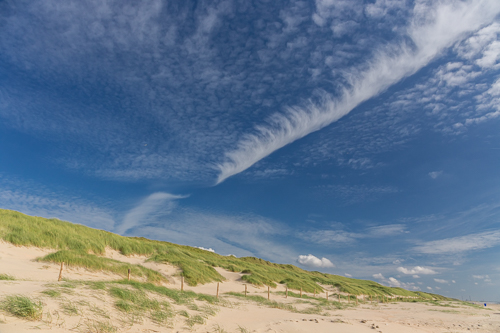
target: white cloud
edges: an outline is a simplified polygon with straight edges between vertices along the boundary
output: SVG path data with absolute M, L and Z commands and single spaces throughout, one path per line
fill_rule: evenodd
M 116 233 L 123 234 L 128 230 L 133 228 L 141 224 L 146 224 L 154 219 L 152 217 L 160 211 L 164 214 L 170 212 L 175 206 L 175 200 L 186 198 L 187 196 L 178 195 L 162 192 L 158 192 L 150 195 L 144 199 L 135 207 L 126 214 L 122 222 L 115 230 Z
M 336 266 L 328 259 L 324 257 L 320 259 L 311 254 L 307 255 L 299 255 L 298 259 L 297 261 L 301 264 L 305 266 L 316 268 L 332 268 Z
M 377 273 L 372 275 L 373 278 L 380 280 L 381 283 L 388 286 L 393 287 L 399 287 L 410 290 L 419 290 L 419 288 L 414 284 L 416 283 L 407 283 L 400 281 L 397 279 L 393 277 L 385 278 L 381 273 Z
M 438 283 L 442 283 L 444 284 L 448 283 L 448 281 L 443 279 L 438 279 L 434 278 L 434 281 Z
M 434 172 L 429 172 L 429 176 L 433 179 L 437 179 L 438 177 L 442 175 L 443 171 L 432 171 Z
M 239 141 L 235 150 L 225 153 L 225 161 L 217 165 L 220 172 L 217 181 L 219 183 L 230 177 L 243 171 L 275 151 L 340 119 L 361 103 L 379 94 L 394 84 L 425 66 L 445 49 L 464 37 L 465 33 L 475 30 L 494 19 L 500 10 L 500 2 L 493 0 L 465 1 L 457 3 L 440 2 L 432 6 L 428 3 L 416 3 L 414 10 L 414 14 L 407 32 L 413 43 L 411 47 L 406 44 L 388 46 L 376 53 L 372 61 L 363 69 L 355 70 L 345 75 L 351 87 L 345 88 L 339 100 L 325 95 L 323 102 L 316 104 L 310 102 L 302 107 L 291 107 L 283 114 L 276 114 L 269 118 L 267 124 L 256 126 L 254 134 L 248 134 Z
M 409 233 L 406 230 L 406 226 L 402 224 L 393 224 L 391 225 L 385 225 L 373 227 L 367 229 L 367 236 L 370 237 L 383 237 L 392 236 L 405 233 Z
M 414 278 L 420 278 L 420 276 L 415 274 L 416 275 L 411 276 Z
M 491 282 L 491 280 L 489 276 L 487 275 L 473 275 L 474 280 L 475 279 L 484 280 L 486 282 Z
M 433 241 L 425 242 L 413 248 L 414 251 L 427 254 L 440 254 L 461 253 L 469 251 L 479 250 L 493 247 L 500 244 L 500 231 L 489 231 L 485 232 L 479 233 L 469 235 L 445 239 Z
M 211 248 L 197 247 L 199 249 L 204 250 L 210 252 L 216 252 Z
M 432 274 L 437 274 L 437 272 L 429 268 L 427 268 L 419 266 L 415 266 L 414 268 L 409 269 L 402 267 L 398 267 L 397 270 L 398 271 L 404 274 L 410 275 L 421 274 L 425 275 Z
M 351 278 L 352 278 L 352 275 L 347 273 L 345 273 L 345 276 Z
M 452 283 L 456 283 L 456 281 L 455 280 L 451 280 Z
M 433 290 L 432 287 L 426 287 L 427 289 L 432 291 Z

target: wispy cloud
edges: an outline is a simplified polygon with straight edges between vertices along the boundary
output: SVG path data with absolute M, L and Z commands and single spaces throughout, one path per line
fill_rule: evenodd
M 78 223 L 91 227 L 111 231 L 115 224 L 117 213 L 112 209 L 103 205 L 97 205 L 96 203 L 75 195 L 67 195 L 68 191 L 63 189 L 59 189 L 60 191 L 49 190 L 42 184 L 34 182 L 17 180 L 12 177 L 3 177 L 0 173 L 0 207 L 7 209 L 16 210 L 26 214 L 49 218 L 56 218 L 74 223 Z
M 440 279 L 438 279 L 434 278 L 433 280 L 438 283 L 440 283 L 445 284 L 449 282 L 448 280 Z
M 425 242 L 412 248 L 414 252 L 427 254 L 455 254 L 484 249 L 500 245 L 500 231 L 487 231 L 485 232 L 471 234 L 463 236 L 438 240 Z
M 443 174 L 443 171 L 431 171 L 433 172 L 429 172 L 429 176 L 433 179 L 437 179 L 439 177 Z
M 211 248 L 217 253 L 225 255 L 232 254 L 239 256 L 254 256 L 283 263 L 294 263 L 298 255 L 292 247 L 288 246 L 279 240 L 289 234 L 288 228 L 277 221 L 253 214 L 246 214 L 234 215 L 177 207 L 170 214 L 149 219 L 148 223 L 134 230 L 134 235 L 186 245 L 198 247 Z
M 176 205 L 176 200 L 182 199 L 188 197 L 181 195 L 175 195 L 163 192 L 158 192 L 150 195 L 144 199 L 135 207 L 126 214 L 121 224 L 115 228 L 115 232 L 119 234 L 123 234 L 128 230 L 133 228 L 141 224 L 147 224 L 150 220 L 155 220 L 154 215 L 164 215 L 169 213 Z
M 386 225 L 371 227 L 359 232 L 351 232 L 341 229 L 319 230 L 315 230 L 309 231 L 299 234 L 299 237 L 312 242 L 337 246 L 354 243 L 357 239 L 376 238 L 381 238 L 408 233 L 404 224 L 394 224 L 392 225 Z
M 315 256 L 311 254 L 307 254 L 309 255 L 299 255 L 297 262 L 302 265 L 309 267 L 316 268 L 332 268 L 336 266 L 328 259 L 324 257 L 320 259 Z
M 437 274 L 437 272 L 432 269 L 419 266 L 415 266 L 414 268 L 408 269 L 403 267 L 399 267 L 398 266 L 397 271 L 408 275 L 422 274 L 424 275 L 431 274 Z
M 464 33 L 474 31 L 494 19 L 500 9 L 498 1 L 484 1 L 452 3 L 445 2 L 432 6 L 426 3 L 419 3 L 415 6 L 414 15 L 408 28 L 407 36 L 413 44 L 403 43 L 388 46 L 376 52 L 373 59 L 366 67 L 344 74 L 351 87 L 343 89 L 340 99 L 325 95 L 322 102 L 317 103 L 309 102 L 302 107 L 291 107 L 283 114 L 276 113 L 268 119 L 268 123 L 255 127 L 256 133 L 246 135 L 237 145 L 236 149 L 225 153 L 226 160 L 217 166 L 220 171 L 217 184 L 234 175 L 240 173 L 271 153 L 291 143 L 340 119 L 361 103 L 379 94 L 405 77 L 411 75 L 434 59 L 443 50 L 464 37 Z M 461 22 L 460 26 L 452 23 Z

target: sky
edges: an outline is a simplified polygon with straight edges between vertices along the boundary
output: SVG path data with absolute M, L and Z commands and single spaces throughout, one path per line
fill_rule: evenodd
M 345 0 L 287 1 L 275 0 L 169 1 L 77 0 L 13 1 L 0 1 L 0 207 L 38 216 L 57 218 L 129 236 L 139 236 L 203 248 L 223 255 L 254 256 L 311 270 L 376 281 L 385 285 L 437 293 L 461 299 L 500 301 L 500 2 L 496 0 Z

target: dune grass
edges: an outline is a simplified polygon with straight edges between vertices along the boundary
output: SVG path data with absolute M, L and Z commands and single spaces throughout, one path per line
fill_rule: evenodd
M 39 300 L 38 302 L 24 296 L 17 295 L 15 296 L 7 296 L 0 304 L 0 308 L 7 312 L 8 312 L 15 316 L 26 319 L 31 320 L 37 320 L 42 317 L 43 309 L 43 305 Z
M 12 276 L 8 274 L 0 274 L 0 280 L 3 280 L 12 281 L 16 279 Z
M 171 264 L 179 267 L 187 284 L 194 286 L 205 283 L 225 280 L 213 267 L 220 267 L 230 271 L 244 273 L 242 280 L 258 286 L 268 285 L 274 288 L 278 283 L 287 285 L 289 289 L 312 293 L 315 291 L 319 293 L 324 291 L 322 285 L 334 286 L 343 292 L 355 295 L 370 295 L 374 296 L 389 295 L 410 296 L 425 299 L 447 299 L 438 295 L 421 292 L 414 292 L 399 288 L 386 287 L 369 280 L 359 280 L 336 275 L 307 271 L 292 265 L 278 264 L 252 257 L 237 258 L 233 256 L 224 256 L 192 247 L 134 237 L 124 237 L 112 233 L 58 220 L 30 216 L 14 211 L 0 209 L 0 239 L 19 245 L 54 249 L 58 251 L 41 259 L 56 262 L 64 261 L 70 264 L 91 269 L 102 269 L 122 275 L 126 274 L 127 269 L 131 267 L 133 276 L 145 277 L 147 281 L 156 283 L 165 281 L 161 274 L 138 265 L 129 265 L 98 256 L 105 253 L 106 248 L 114 249 L 125 255 L 147 255 L 151 261 Z
M 257 295 L 248 295 L 246 296 L 242 293 L 232 292 L 228 292 L 227 295 L 229 295 L 233 296 L 250 300 L 257 303 L 271 308 L 275 308 L 294 312 L 298 312 L 296 308 L 291 305 L 279 302 L 273 301 L 261 296 Z
M 52 289 L 48 289 L 43 291 L 42 292 L 42 293 L 50 297 L 56 298 L 61 296 L 61 292 L 58 290 Z
M 59 263 L 62 262 L 69 266 L 74 266 L 83 267 L 93 271 L 106 271 L 123 276 L 123 277 L 127 276 L 128 269 L 131 269 L 131 273 L 133 277 L 144 277 L 148 282 L 159 283 L 168 281 L 163 275 L 156 271 L 144 267 L 140 265 L 129 264 L 119 261 L 86 253 L 80 250 L 61 250 L 38 259 L 38 261 Z

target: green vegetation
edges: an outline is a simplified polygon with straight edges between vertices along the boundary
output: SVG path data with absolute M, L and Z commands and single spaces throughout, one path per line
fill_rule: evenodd
M 123 276 L 127 276 L 128 269 L 131 269 L 131 273 L 133 277 L 145 277 L 147 281 L 156 283 L 163 282 L 167 282 L 167 279 L 159 273 L 153 270 L 144 267 L 140 265 L 134 265 L 125 263 L 115 260 L 86 253 L 79 250 L 60 250 L 60 251 L 50 254 L 42 258 L 39 258 L 38 261 L 59 263 L 62 262 L 69 266 L 74 266 L 83 267 L 93 271 L 99 271 L 101 270 L 111 272 Z
M 375 296 L 388 295 L 411 296 L 431 300 L 448 300 L 443 296 L 421 292 L 413 292 L 400 288 L 386 287 L 370 280 L 358 280 L 336 275 L 306 271 L 292 265 L 277 264 L 254 257 L 237 258 L 233 256 L 225 256 L 195 248 L 142 238 L 121 236 L 108 232 L 54 219 L 48 219 L 28 216 L 18 212 L 0 209 L 0 238 L 17 245 L 32 246 L 54 249 L 58 251 L 39 260 L 54 262 L 64 261 L 70 265 L 85 267 L 92 270 L 105 270 L 124 276 L 130 267 L 132 275 L 146 278 L 148 282 L 158 284 L 167 280 L 156 271 L 147 269 L 139 265 L 130 265 L 100 256 L 109 248 L 119 251 L 125 255 L 147 255 L 151 261 L 169 263 L 180 268 L 187 284 L 194 286 L 198 284 L 225 280 L 213 267 L 220 267 L 230 271 L 244 273 L 242 280 L 255 285 L 276 287 L 277 283 L 284 284 L 290 289 L 312 293 L 315 291 L 319 293 L 324 291 L 322 285 L 333 286 L 343 292 L 355 295 L 370 295 Z M 178 302 L 185 296 L 172 294 L 172 298 Z
M 0 305 L 1 308 L 15 316 L 31 320 L 37 320 L 42 317 L 43 307 L 42 303 L 34 301 L 27 297 L 23 296 L 7 296 L 3 302 Z
M 16 279 L 12 276 L 7 274 L 0 274 L 0 280 L 14 280 Z
M 89 333 L 113 333 L 117 332 L 117 328 L 112 325 L 111 323 L 107 322 L 93 321 L 91 321 L 86 323 L 86 327 Z
M 132 290 L 120 287 L 112 286 L 108 291 L 111 296 L 118 299 L 115 305 L 119 310 L 139 316 L 149 311 L 149 317 L 155 322 L 159 324 L 163 324 L 167 322 L 168 319 L 174 316 L 169 303 L 164 301 L 160 303 L 158 300 L 151 298 L 142 290 L 136 289 Z
M 42 292 L 42 293 L 54 298 L 57 297 L 61 296 L 61 292 L 58 290 L 52 289 L 48 289 L 43 291 Z
M 60 304 L 61 309 L 62 309 L 64 314 L 71 316 L 76 315 L 78 315 L 80 311 L 79 310 L 75 303 L 68 301 L 65 302 Z
M 257 303 L 271 308 L 275 308 L 294 312 L 298 312 L 295 307 L 291 306 L 291 305 L 278 302 L 269 300 L 266 298 L 261 296 L 255 295 L 248 295 L 245 297 L 244 293 L 229 292 L 226 294 L 233 296 L 247 299 L 253 301 Z
M 190 327 L 192 327 L 196 324 L 200 324 L 200 325 L 205 323 L 205 318 L 199 315 L 196 315 L 191 317 L 186 320 L 186 324 Z

